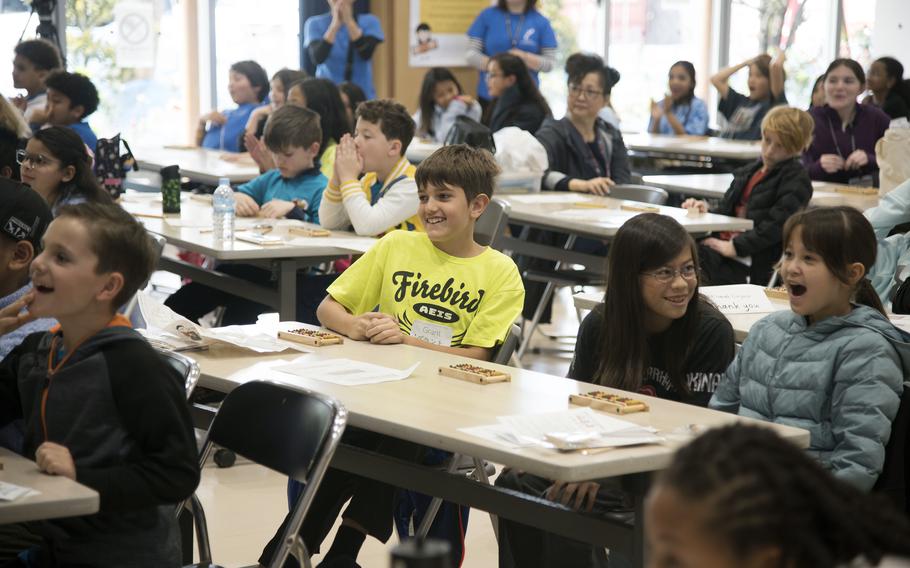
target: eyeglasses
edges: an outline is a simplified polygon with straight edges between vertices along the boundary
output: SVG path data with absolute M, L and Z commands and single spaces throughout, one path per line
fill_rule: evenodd
M 57 162 L 59 161 L 40 154 L 30 154 L 24 150 L 18 150 L 16 153 L 16 162 L 21 165 L 26 165 L 26 161 L 28 163 L 28 167 L 33 168 L 42 168 Z
M 668 267 L 664 267 L 650 272 L 642 272 L 641 274 L 653 277 L 654 279 L 663 284 L 667 284 L 675 280 L 677 276 L 681 276 L 683 279 L 691 281 L 697 279 L 697 267 L 693 264 L 688 264 L 678 269 L 672 269 Z
M 569 92 L 572 96 L 578 97 L 584 94 L 587 99 L 591 99 L 603 96 L 603 91 L 596 90 L 590 89 L 584 89 L 579 85 L 570 83 L 568 86 Z

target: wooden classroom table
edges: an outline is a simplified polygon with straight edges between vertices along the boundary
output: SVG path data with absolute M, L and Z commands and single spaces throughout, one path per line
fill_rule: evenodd
M 747 161 L 756 159 L 761 156 L 760 142 L 734 140 L 716 137 L 696 136 L 689 135 L 679 136 L 645 133 L 623 134 L 623 139 L 627 148 L 635 152 L 656 155 L 663 157 L 675 157 L 698 158 L 703 157 L 741 161 Z
M 95 514 L 99 509 L 99 496 L 97 492 L 65 477 L 49 475 L 39 472 L 36 464 L 30 460 L 4 448 L 0 448 L 0 463 L 3 467 L 0 471 L 0 481 L 35 489 L 39 494 L 18 499 L 11 502 L 0 501 L 0 525 L 30 521 Z
M 225 177 L 233 184 L 244 183 L 260 175 L 259 168 L 248 154 L 237 154 L 197 147 L 173 146 L 162 147 L 136 147 L 134 154 L 140 169 L 157 172 L 164 166 L 179 165 L 181 175 L 195 182 L 216 187 L 220 178 Z
M 462 432 L 461 428 L 494 424 L 498 416 L 567 410 L 569 394 L 608 389 L 555 376 L 488 363 L 482 365 L 511 373 L 511 383 L 481 385 L 444 377 L 436 371 L 441 366 L 473 360 L 407 345 L 376 345 L 346 339 L 344 344 L 317 348 L 319 357 L 342 357 L 400 369 L 421 363 L 408 380 L 351 387 L 287 375 L 270 370 L 275 361 L 287 361 L 302 356 L 297 351 L 264 356 L 226 346 L 216 346 L 208 351 L 187 353 L 200 364 L 202 385 L 225 393 L 250 380 L 270 380 L 304 387 L 336 398 L 348 409 L 348 422 L 352 426 L 459 454 L 518 468 L 547 478 L 576 481 L 622 476 L 635 496 L 636 512 L 640 521 L 649 475 L 668 466 L 679 441 L 599 451 L 561 453 L 543 449 L 509 447 Z M 576 514 L 560 506 L 538 499 L 521 497 L 443 471 L 414 464 L 404 464 L 363 451 L 342 447 L 332 466 L 519 520 L 579 539 L 629 552 L 635 566 L 641 566 L 643 545 L 640 522 L 634 525 Z M 667 434 L 696 425 L 700 428 L 752 421 L 738 416 L 637 394 L 651 406 L 649 412 L 624 415 L 623 420 L 652 427 Z M 808 447 L 808 431 L 762 422 L 801 447 Z
M 165 218 L 161 212 L 161 194 L 128 192 L 124 195 L 121 203 L 125 210 L 137 217 L 149 231 L 162 236 L 173 246 L 212 257 L 219 262 L 240 262 L 262 266 L 273 271 L 277 277 L 277 287 L 263 286 L 213 270 L 208 270 L 181 260 L 162 255 L 158 265 L 160 269 L 170 271 L 220 290 L 276 308 L 284 321 L 296 318 L 296 279 L 298 270 L 363 252 L 356 249 L 344 248 L 344 242 L 332 243 L 333 238 L 360 242 L 366 246 L 376 240 L 343 231 L 333 231 L 330 238 L 288 236 L 287 227 L 279 227 L 267 234 L 285 237 L 285 243 L 277 245 L 259 245 L 235 239 L 233 243 L 216 243 L 211 230 L 211 196 L 182 195 L 180 216 Z M 235 225 L 238 230 L 266 220 L 238 218 Z M 300 224 L 304 226 L 317 227 L 310 224 Z
M 546 191 L 524 195 L 510 195 L 502 197 L 511 205 L 509 221 L 558 232 L 576 234 L 580 236 L 602 239 L 611 239 L 626 221 L 647 210 L 673 217 L 690 233 L 706 233 L 714 231 L 740 231 L 752 229 L 751 220 L 708 213 L 691 216 L 685 209 L 666 206 L 661 206 L 573 192 Z
M 753 228 L 751 220 L 712 214 L 688 215 L 686 210 L 673 207 L 652 205 L 580 193 L 547 191 L 518 195 L 504 195 L 500 197 L 510 204 L 509 222 L 526 226 L 519 235 L 505 236 L 497 242 L 497 248 L 528 256 L 552 261 L 579 264 L 594 270 L 602 270 L 604 262 L 602 257 L 571 250 L 577 238 L 611 239 L 625 222 L 643 211 L 637 210 L 624 210 L 620 207 L 648 208 L 673 217 L 689 232 L 695 234 L 704 234 L 714 231 L 741 231 Z M 527 229 L 531 227 L 570 235 L 563 248 L 528 241 L 529 233 Z
M 722 199 L 733 180 L 733 175 L 728 173 L 716 174 L 653 175 L 647 175 L 642 178 L 643 184 L 661 188 L 671 193 L 711 199 Z M 816 206 L 828 206 L 849 205 L 861 211 L 877 206 L 879 202 L 879 193 L 863 194 L 854 191 L 870 191 L 872 188 L 846 186 L 829 182 L 813 181 L 813 194 L 810 203 Z
M 731 324 L 733 328 L 735 342 L 742 343 L 745 339 L 754 324 L 770 313 L 732 314 L 724 314 L 725 316 Z M 578 309 L 590 310 L 601 304 L 604 296 L 604 292 L 583 292 L 573 296 L 574 305 Z M 770 301 L 775 311 L 789 310 L 789 300 L 777 298 L 769 298 Z

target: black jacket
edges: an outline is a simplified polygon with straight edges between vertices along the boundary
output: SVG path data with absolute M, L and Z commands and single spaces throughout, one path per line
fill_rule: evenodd
M 544 176 L 544 189 L 567 191 L 570 179 L 579 179 L 586 180 L 598 177 L 609 177 L 618 184 L 625 184 L 631 182 L 631 173 L 628 155 L 620 131 L 599 118 L 595 122 L 595 131 L 604 143 L 609 172 L 599 174 L 595 168 L 591 151 L 581 135 L 568 118 L 566 117 L 559 120 L 547 119 L 535 135 L 547 151 L 549 168 Z
M 529 100 L 521 100 L 521 95 L 517 87 L 513 85 L 494 101 L 492 110 L 487 121 L 487 125 L 493 133 L 508 126 L 514 126 L 535 134 L 548 114 L 547 110 L 541 107 L 537 102 Z
M 114 326 L 104 329 L 80 345 L 52 377 L 48 371 L 48 355 L 55 332 L 32 333 L 0 363 L 0 426 L 17 419 L 25 419 L 25 456 L 34 460 L 37 447 L 46 439 L 69 448 L 76 466 L 76 480 L 100 494 L 100 513 L 88 516 L 58 519 L 41 523 L 36 530 L 45 537 L 59 564 L 104 567 L 156 568 L 179 565 L 179 539 L 176 535 L 175 504 L 191 495 L 200 481 L 194 433 L 181 377 L 165 364 L 138 333 L 126 327 Z M 42 414 L 42 394 L 47 386 L 47 395 Z
M 753 221 L 753 228 L 738 235 L 732 241 L 739 257 L 752 257 L 752 264 L 750 274 L 751 282 L 763 285 L 768 282 L 773 271 L 773 266 L 780 258 L 782 251 L 782 228 L 787 219 L 799 210 L 807 206 L 812 196 L 812 184 L 807 172 L 798 157 L 781 162 L 769 171 L 753 190 L 746 206 L 746 218 Z M 734 179 L 714 213 L 735 217 L 735 209 L 749 180 L 763 165 L 761 160 L 734 171 Z

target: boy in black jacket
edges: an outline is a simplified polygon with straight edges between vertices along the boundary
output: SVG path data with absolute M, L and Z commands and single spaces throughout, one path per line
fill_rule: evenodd
M 769 111 L 762 122 L 762 156 L 760 160 L 734 172 L 734 179 L 721 202 L 713 213 L 750 219 L 754 222 L 753 229 L 742 232 L 724 232 L 700 242 L 699 255 L 702 269 L 709 285 L 735 284 L 748 282 L 764 286 L 769 282 L 775 265 L 782 254 L 782 228 L 787 219 L 808 204 L 812 196 L 812 186 L 807 172 L 800 161 L 801 152 L 810 144 L 815 122 L 808 113 L 797 108 L 778 106 Z M 707 211 L 707 202 L 691 198 L 682 203 L 683 208 L 695 208 L 703 212 Z
M 117 311 L 147 278 L 156 263 L 151 241 L 142 226 L 117 206 L 86 203 L 63 208 L 44 234 L 42 253 L 32 262 L 31 273 L 35 296 L 28 309 L 35 316 L 56 318 L 61 324 L 50 331 L 30 335 L 0 363 L 0 426 L 19 418 L 25 421 L 24 455 L 36 461 L 41 472 L 66 476 L 96 490 L 100 495 L 100 512 L 95 515 L 42 522 L 32 529 L 45 538 L 45 545 L 19 555 L 26 566 L 160 567 L 181 565 L 174 505 L 191 494 L 199 482 L 196 445 L 181 380 Z

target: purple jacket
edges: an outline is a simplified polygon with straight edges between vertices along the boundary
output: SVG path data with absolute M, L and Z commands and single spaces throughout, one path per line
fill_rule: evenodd
M 841 120 L 836 111 L 828 106 L 814 107 L 809 111 L 815 122 L 813 142 L 803 156 L 802 160 L 809 173 L 811 179 L 841 183 L 848 183 L 850 179 L 873 174 L 876 187 L 878 183 L 878 169 L 875 153 L 875 145 L 889 127 L 891 118 L 875 106 L 857 104 L 854 118 L 844 131 L 841 127 Z M 820 165 L 820 157 L 824 154 L 839 154 L 845 159 L 856 149 L 862 149 L 868 154 L 869 164 L 859 170 L 838 171 L 832 174 L 825 172 Z

